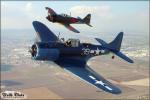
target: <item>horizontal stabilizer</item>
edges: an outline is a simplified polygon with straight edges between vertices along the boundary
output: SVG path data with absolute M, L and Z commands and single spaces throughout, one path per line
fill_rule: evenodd
M 111 42 L 109 44 L 102 40 L 103 39 L 95 38 L 103 47 L 104 47 L 114 51 L 120 51 L 120 49 L 123 37 L 123 32 L 120 32 L 115 39 Z
M 105 45 L 107 45 L 107 43 L 101 39 L 97 38 L 95 38 L 100 44 L 104 46 Z
M 114 53 L 121 58 L 130 63 L 134 63 L 133 60 L 132 60 L 128 57 L 122 53 L 120 52 L 112 52 Z
M 98 38 L 95 38 L 101 45 L 103 48 L 107 48 L 107 49 L 115 54 L 126 61 L 130 63 L 134 63 L 133 60 L 132 60 L 128 57 L 122 53 L 120 51 L 122 41 L 123 37 L 123 32 L 120 32 L 117 36 L 112 42 L 108 43 L 107 43 L 104 41 Z

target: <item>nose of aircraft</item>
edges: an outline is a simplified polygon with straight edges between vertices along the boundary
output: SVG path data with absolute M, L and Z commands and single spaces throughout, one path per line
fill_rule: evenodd
M 46 7 L 44 8 L 47 10 L 50 8 Z
M 29 47 L 28 51 L 31 55 L 33 58 L 35 56 L 37 52 L 37 48 L 36 45 L 31 45 L 33 46 Z

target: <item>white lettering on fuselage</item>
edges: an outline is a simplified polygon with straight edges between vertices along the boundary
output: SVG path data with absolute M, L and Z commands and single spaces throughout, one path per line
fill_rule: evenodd
M 84 54 L 87 55 L 89 55 L 91 50 L 88 48 L 84 48 L 82 49 Z
M 88 48 L 83 48 L 82 51 L 83 49 L 83 54 L 87 55 L 91 54 L 96 55 L 100 55 L 101 53 L 105 53 L 105 50 L 99 50 L 98 46 L 96 50 L 92 50 Z

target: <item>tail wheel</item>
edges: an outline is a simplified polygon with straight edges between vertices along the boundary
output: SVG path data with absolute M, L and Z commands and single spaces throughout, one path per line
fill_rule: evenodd
M 116 57 L 113 55 L 112 58 L 113 59 Z

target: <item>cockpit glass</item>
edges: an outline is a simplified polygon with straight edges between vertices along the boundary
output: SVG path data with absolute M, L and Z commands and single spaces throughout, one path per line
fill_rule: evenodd
M 62 15 L 60 16 L 69 17 L 69 15 L 65 14 L 60 14 Z

